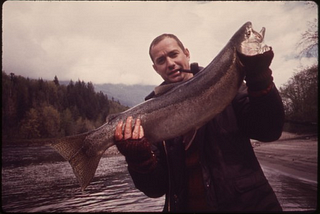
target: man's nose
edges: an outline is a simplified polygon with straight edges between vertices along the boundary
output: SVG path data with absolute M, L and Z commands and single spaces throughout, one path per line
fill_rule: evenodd
M 174 60 L 168 57 L 167 60 L 167 67 L 171 69 L 173 69 L 175 67 L 175 63 Z

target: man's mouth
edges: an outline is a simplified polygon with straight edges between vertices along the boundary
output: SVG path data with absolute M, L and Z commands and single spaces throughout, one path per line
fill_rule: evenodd
M 174 70 L 169 72 L 168 75 L 169 76 L 176 76 L 180 75 L 181 72 L 180 69 L 176 69 Z
M 188 69 L 179 68 L 181 69 L 176 69 L 168 73 L 170 74 L 168 74 L 169 76 L 176 75 L 180 75 L 181 72 L 190 73 L 194 73 L 190 70 L 186 70 Z

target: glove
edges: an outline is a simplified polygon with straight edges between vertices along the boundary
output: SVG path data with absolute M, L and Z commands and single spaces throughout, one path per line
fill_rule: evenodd
M 271 89 L 273 85 L 273 81 L 272 72 L 270 68 L 269 67 L 271 63 L 274 56 L 274 54 L 271 47 L 270 46 L 270 50 L 265 52 L 262 54 L 260 54 L 252 56 L 247 56 L 243 54 L 238 52 L 238 57 L 243 65 L 246 73 L 246 77 L 245 78 L 248 89 L 249 94 L 261 94 L 260 91 L 263 94 L 267 93 Z
M 137 172 L 143 173 L 147 173 L 153 170 L 155 167 L 157 163 L 157 159 L 155 154 L 151 148 L 151 145 L 146 138 L 141 138 L 143 139 L 130 139 L 118 141 L 116 141 L 116 145 L 120 153 L 124 155 L 128 164 L 128 167 L 133 170 Z

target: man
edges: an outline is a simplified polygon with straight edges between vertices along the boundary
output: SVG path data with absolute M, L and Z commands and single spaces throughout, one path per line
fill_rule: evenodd
M 234 212 L 281 211 L 281 207 L 271 187 L 266 179 L 254 153 L 250 142 L 250 138 L 262 141 L 275 141 L 281 136 L 284 118 L 283 106 L 277 90 L 273 82 L 272 73 L 269 67 L 273 58 L 273 50 L 254 56 L 246 56 L 239 53 L 239 57 L 246 72 L 245 82 L 232 102 L 225 110 L 199 129 L 167 141 L 149 144 L 148 139 L 144 138 L 143 128 L 140 124 L 140 120 L 128 117 L 126 122 L 120 122 L 117 127 L 115 133 L 116 144 L 119 150 L 126 158 L 129 172 L 137 188 L 150 197 L 159 197 L 166 194 L 164 211 L 179 212 L 220 212 Z M 154 69 L 165 81 L 149 95 L 147 99 L 164 94 L 171 83 L 186 81 L 194 76 L 200 70 L 196 64 L 189 64 L 190 54 L 177 37 L 171 34 L 163 34 L 153 40 L 150 46 L 149 53 L 153 63 Z M 132 131 L 132 123 L 135 123 Z

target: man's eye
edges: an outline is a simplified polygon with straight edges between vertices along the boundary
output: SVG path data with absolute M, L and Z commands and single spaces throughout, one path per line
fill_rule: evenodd
M 171 54 L 170 52 L 170 57 L 173 58 L 177 57 L 178 53 L 176 52 L 172 52 Z
M 163 64 L 165 62 L 164 58 L 160 58 L 159 59 L 158 58 L 156 62 L 158 63 L 156 64 Z

